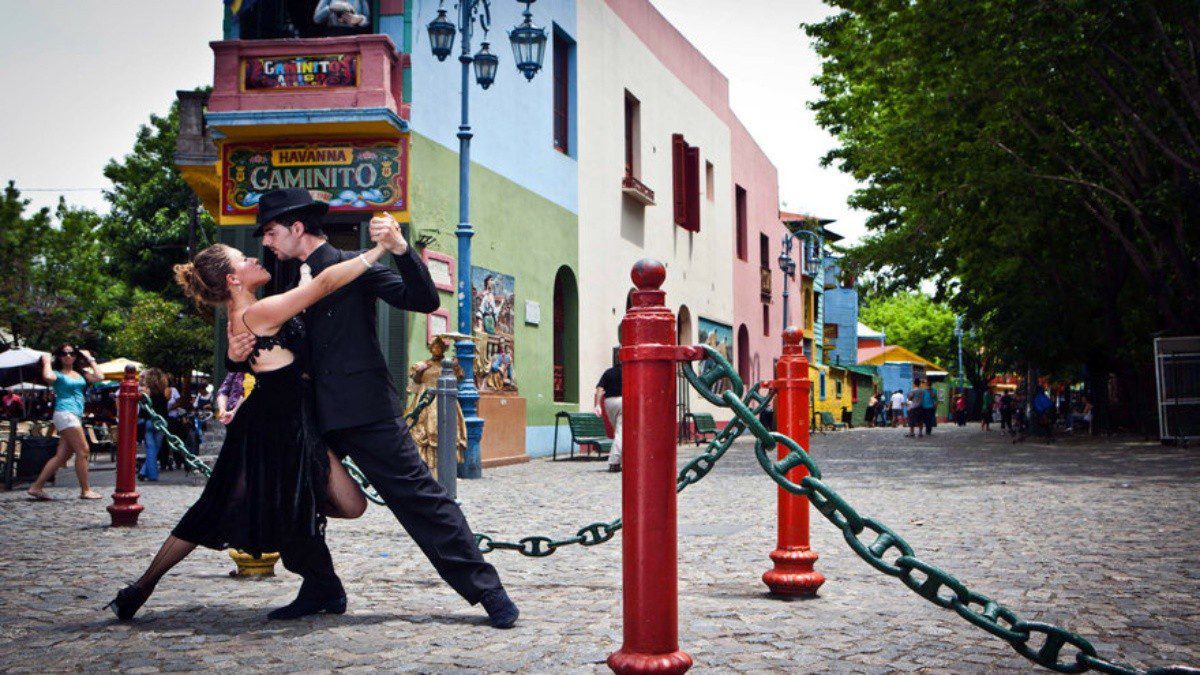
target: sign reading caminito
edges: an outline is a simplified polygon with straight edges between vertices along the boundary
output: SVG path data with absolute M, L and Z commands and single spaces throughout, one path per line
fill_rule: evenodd
M 278 89 L 352 87 L 356 85 L 357 61 L 354 55 L 336 54 L 254 58 L 244 60 L 244 89 Z
M 308 189 L 315 198 L 328 202 L 332 211 L 380 210 L 407 211 L 407 171 L 408 135 L 398 140 L 335 140 L 301 143 L 228 143 L 223 150 L 222 173 L 222 212 L 226 215 L 253 215 L 263 193 L 277 188 L 298 187 Z

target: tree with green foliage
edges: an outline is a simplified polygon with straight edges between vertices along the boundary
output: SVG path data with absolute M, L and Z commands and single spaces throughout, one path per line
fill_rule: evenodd
M 1122 408 L 1147 419 L 1151 337 L 1158 333 L 1200 333 L 1200 135 L 1200 0 L 990 0 L 983 2 L 880 0 L 832 0 L 843 11 L 806 28 L 823 60 L 817 118 L 840 142 L 824 159 L 866 184 L 850 201 L 870 213 L 871 236 L 851 254 L 851 265 L 872 276 L 875 289 L 916 289 L 926 281 L 974 326 L 997 365 L 1065 373 L 1082 368 L 1093 378 L 1092 393 L 1103 396 L 1107 373 L 1114 372 L 1130 398 Z
M 174 161 L 179 125 L 179 105 L 173 102 L 168 116 L 151 115 L 149 123 L 139 129 L 132 152 L 119 160 L 110 160 L 103 173 L 113 184 L 113 189 L 104 193 L 112 211 L 104 218 L 103 235 L 111 249 L 110 273 L 134 287 L 163 294 L 173 298 L 183 298 L 179 289 L 172 281 L 172 264 L 186 262 L 191 217 L 195 202 L 191 188 L 183 181 Z M 215 225 L 211 217 L 200 208 L 195 239 L 199 248 L 215 241 Z
M 193 369 L 210 368 L 212 363 L 212 328 L 181 302 L 164 298 L 156 294 L 135 290 L 133 306 L 120 329 L 112 338 L 114 352 L 148 365 L 153 365 L 181 378 L 189 375 Z
M 24 345 L 47 349 L 66 341 L 85 345 L 99 353 L 104 353 L 107 338 L 118 326 L 125 293 L 123 285 L 106 275 L 106 250 L 99 240 L 100 218 L 89 210 L 69 207 L 61 200 L 53 216 L 47 207 L 25 216 L 29 201 L 23 198 L 11 180 L 0 198 L 0 322 L 13 341 L 4 347 Z

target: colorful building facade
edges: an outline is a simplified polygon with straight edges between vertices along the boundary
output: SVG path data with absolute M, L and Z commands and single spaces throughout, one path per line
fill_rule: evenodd
M 667 291 L 682 343 L 705 342 L 721 350 L 749 381 L 770 378 L 780 351 L 782 274 L 776 266 L 781 236 L 776 168 L 730 109 L 728 80 L 646 0 L 540 0 L 532 11 L 549 36 L 542 71 L 529 82 L 513 66 L 502 30 L 521 22 L 520 3 L 492 3 L 493 52 L 502 56 L 495 82 L 486 91 L 470 83 L 472 268 L 470 288 L 457 288 L 460 74 L 457 52 L 442 63 L 430 53 L 425 28 L 442 5 L 434 0 L 375 0 L 369 25 L 359 34 L 324 35 L 312 21 L 262 13 L 269 3 L 256 4 L 253 13 L 226 17 L 223 40 L 212 43 L 215 61 L 213 85 L 196 138 L 209 140 L 212 152 L 181 153 L 177 160 L 185 179 L 218 223 L 221 241 L 262 259 L 275 276 L 268 293 L 290 286 L 298 276 L 297 263 L 275 260 L 252 235 L 258 197 L 274 187 L 303 187 L 332 205 L 326 228 L 333 244 L 345 250 L 367 246 L 366 224 L 374 211 L 388 211 L 401 222 L 442 292 L 440 309 L 426 317 L 378 304 L 379 342 L 396 385 L 404 389 L 410 365 L 426 358 L 431 337 L 457 328 L 457 293 L 470 293 L 479 358 L 484 466 L 551 454 L 557 412 L 590 409 L 595 383 L 611 361 L 631 285 L 628 271 L 639 258 L 657 258 L 668 266 Z M 793 286 L 791 316 L 802 317 L 802 296 Z M 690 407 L 728 416 L 692 396 Z M 216 355 L 224 353 L 224 331 L 218 328 Z M 484 36 L 476 30 L 472 52 Z

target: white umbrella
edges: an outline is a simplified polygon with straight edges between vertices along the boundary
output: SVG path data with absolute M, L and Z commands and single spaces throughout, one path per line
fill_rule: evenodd
M 46 386 L 33 383 L 23 382 L 6 387 L 5 388 L 6 390 L 13 391 L 39 391 L 49 389 Z
M 23 347 L 20 347 L 0 353 L 0 368 L 11 368 L 34 365 L 38 363 L 43 356 L 49 356 L 49 353 Z

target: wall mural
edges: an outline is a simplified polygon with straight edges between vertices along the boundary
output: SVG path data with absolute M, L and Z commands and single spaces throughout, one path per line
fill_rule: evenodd
M 514 374 L 514 356 L 515 352 L 514 333 L 515 277 L 481 267 L 471 266 L 473 331 L 477 345 L 475 372 L 476 385 L 481 393 L 494 392 L 518 392 Z
M 734 360 L 733 331 L 730 325 L 717 322 L 702 317 L 698 317 L 699 342 L 714 348 L 732 364 L 737 364 Z M 713 385 L 713 392 L 718 394 L 730 389 L 730 382 L 726 377 Z M 701 366 L 701 374 L 706 374 L 716 368 L 716 364 L 710 359 L 705 359 Z

